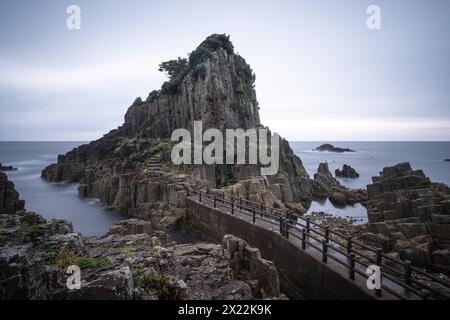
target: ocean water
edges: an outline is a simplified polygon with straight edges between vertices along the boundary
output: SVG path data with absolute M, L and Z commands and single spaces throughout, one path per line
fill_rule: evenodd
M 327 162 L 332 173 L 338 168 L 342 169 L 343 164 L 351 165 L 361 176 L 357 179 L 337 179 L 344 185 L 350 188 L 364 188 L 372 182 L 372 177 L 377 176 L 384 167 L 394 165 L 403 162 L 410 162 L 413 169 L 422 169 L 427 176 L 434 182 L 440 182 L 450 185 L 450 163 L 443 160 L 450 158 L 450 142 L 343 142 L 332 142 L 333 146 L 350 148 L 357 152 L 351 153 L 337 153 L 312 151 L 317 147 L 327 142 L 289 142 L 296 155 L 300 157 L 308 173 L 312 178 L 317 169 L 320 162 Z M 313 203 L 309 211 L 325 211 L 340 216 L 362 218 L 365 222 L 367 215 L 366 209 L 360 205 L 352 207 L 339 208 L 327 201 Z
M 58 154 L 62 154 L 83 143 L 81 142 L 0 142 L 0 163 L 19 167 L 18 171 L 7 172 L 8 176 L 15 184 L 17 189 L 26 203 L 27 210 L 36 211 L 48 219 L 55 218 L 72 221 L 75 230 L 85 235 L 100 235 L 106 233 L 114 222 L 126 217 L 123 213 L 106 211 L 96 199 L 79 199 L 75 184 L 55 183 L 48 183 L 40 178 L 41 171 L 48 165 L 56 161 Z M 342 168 L 343 164 L 351 165 L 361 174 L 359 179 L 339 179 L 341 183 L 350 188 L 365 188 L 371 181 L 372 176 L 376 176 L 384 167 L 407 161 L 411 163 L 414 169 L 422 169 L 433 181 L 446 183 L 450 186 L 450 163 L 443 160 L 450 157 L 450 142 L 333 142 L 334 146 L 347 147 L 357 151 L 353 153 L 341 153 L 317 152 L 311 150 L 326 142 L 290 142 L 291 146 L 296 154 L 301 158 L 308 173 L 312 177 L 317 170 L 319 163 L 327 161 L 333 174 L 336 168 Z M 360 219 L 364 223 L 367 219 L 367 213 L 365 208 L 360 205 L 341 207 L 336 207 L 327 200 L 322 202 L 314 201 L 309 211 L 323 211 L 338 216 Z M 180 242 L 188 242 L 187 240 L 180 238 Z
M 40 177 L 42 170 L 48 165 L 55 162 L 58 154 L 64 154 L 83 142 L 0 142 L 0 163 L 16 167 L 20 170 L 6 172 L 10 180 L 12 180 L 20 194 L 21 199 L 26 201 L 25 206 L 28 211 L 35 211 L 47 219 L 57 218 L 72 221 L 75 231 L 85 235 L 100 235 L 105 234 L 113 223 L 124 218 L 124 214 L 118 212 L 106 211 L 96 199 L 79 199 L 76 184 L 56 183 L 48 183 Z

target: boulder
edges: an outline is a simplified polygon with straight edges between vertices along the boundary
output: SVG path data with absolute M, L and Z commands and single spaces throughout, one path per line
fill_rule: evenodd
M 359 177 L 359 174 L 355 169 L 348 165 L 344 164 L 342 170 L 338 169 L 335 170 L 335 173 L 336 177 L 345 178 L 349 178 L 354 179 Z
M 250 247 L 246 242 L 232 235 L 225 235 L 222 241 L 222 246 L 225 255 L 229 262 L 230 267 L 235 278 L 248 280 L 253 279 L 257 279 L 257 287 L 262 291 L 262 295 L 277 296 L 280 294 L 280 285 L 277 271 L 272 262 L 262 259 L 260 253 L 259 249 Z
M 111 235 L 118 235 L 122 236 L 138 234 L 145 234 L 152 235 L 152 225 L 150 222 L 136 219 L 127 219 L 129 220 L 124 220 L 117 222 L 111 226 L 109 233 Z

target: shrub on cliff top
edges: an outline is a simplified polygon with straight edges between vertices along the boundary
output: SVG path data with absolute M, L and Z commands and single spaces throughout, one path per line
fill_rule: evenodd
M 208 59 L 211 53 L 216 51 L 221 48 L 227 51 L 228 54 L 234 54 L 234 46 L 230 40 L 230 36 L 223 34 L 213 34 L 206 38 L 194 51 L 190 53 L 189 58 L 189 62 L 191 66 L 195 66 L 203 62 Z
M 159 65 L 159 71 L 164 72 L 168 75 L 170 81 L 167 81 L 162 85 L 161 92 L 165 94 L 170 94 L 172 95 L 178 93 L 179 87 L 183 79 L 190 71 L 195 69 L 200 64 L 207 60 L 211 55 L 214 52 L 221 48 L 227 51 L 228 54 L 234 54 L 234 47 L 230 40 L 228 35 L 224 34 L 213 34 L 208 37 L 193 51 L 189 55 L 189 59 L 179 57 L 176 59 L 163 62 Z M 205 78 L 206 74 L 205 70 L 198 68 L 194 76 L 197 78 Z

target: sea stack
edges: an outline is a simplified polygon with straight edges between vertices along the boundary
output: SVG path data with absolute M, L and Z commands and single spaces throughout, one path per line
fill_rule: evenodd
M 359 177 L 360 176 L 358 172 L 355 169 L 348 165 L 344 164 L 342 170 L 338 169 L 335 170 L 335 173 L 336 177 L 345 178 L 349 178 L 354 179 Z
M 327 152 L 341 153 L 348 152 L 354 152 L 356 151 L 348 148 L 346 148 L 336 147 L 331 144 L 324 144 L 314 149 L 314 151 Z

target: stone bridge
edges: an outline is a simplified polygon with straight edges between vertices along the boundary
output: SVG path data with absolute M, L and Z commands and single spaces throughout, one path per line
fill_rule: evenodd
M 284 211 L 223 194 L 206 192 L 189 188 L 187 192 L 187 220 L 194 227 L 219 242 L 225 234 L 232 234 L 259 248 L 263 258 L 273 261 L 278 271 L 282 290 L 290 299 L 384 299 L 391 300 L 448 299 L 450 284 L 436 276 L 414 267 L 407 261 L 403 261 L 382 253 L 379 249 L 373 248 L 312 222 L 307 218 Z M 368 274 L 367 268 L 374 265 L 381 268 L 381 288 L 370 290 L 367 285 Z

